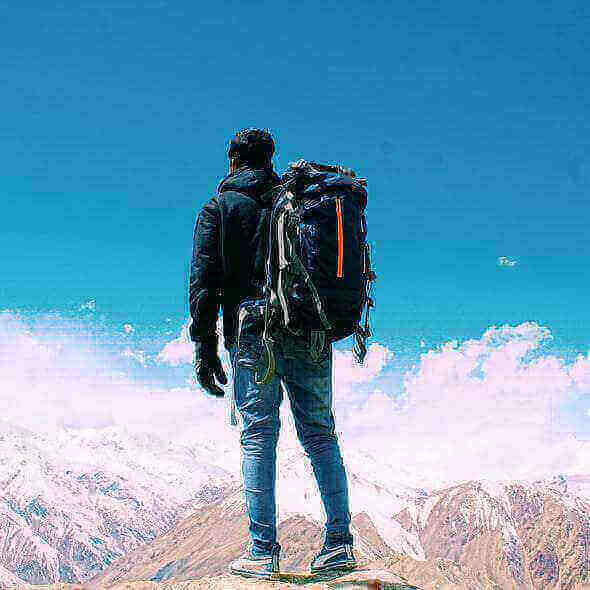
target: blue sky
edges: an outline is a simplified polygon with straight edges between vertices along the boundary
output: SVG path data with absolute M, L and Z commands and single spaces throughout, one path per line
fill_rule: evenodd
M 135 315 L 137 320 L 186 311 L 186 273 L 195 214 L 226 170 L 225 147 L 232 132 L 246 125 L 268 126 L 277 136 L 279 170 L 298 157 L 346 163 L 368 178 L 371 198 L 368 215 L 379 275 L 375 329 L 379 339 L 403 348 L 422 336 L 433 339 L 478 334 L 491 323 L 536 320 L 551 326 L 563 342 L 583 351 L 588 345 L 588 307 L 590 150 L 588 12 L 581 2 L 519 2 L 517 7 L 500 2 L 458 2 L 450 9 L 437 2 L 326 2 L 316 9 L 312 3 L 235 2 L 204 5 L 158 2 L 79 2 L 76 7 L 50 2 L 9 5 L 4 26 L 2 135 L 4 214 L 2 218 L 0 300 L 10 305 L 55 307 L 86 297 L 95 298 L 105 311 Z M 497 267 L 499 255 L 518 260 L 515 267 Z
M 277 140 L 276 168 L 280 171 L 299 157 L 348 165 L 369 180 L 368 222 L 378 277 L 373 324 L 376 342 L 395 353 L 380 385 L 390 397 L 400 391 L 406 370 L 426 352 L 447 342 L 481 338 L 490 327 L 536 324 L 552 336 L 538 338 L 539 329 L 524 329 L 538 351 L 569 362 L 589 351 L 590 187 L 590 11 L 582 1 L 460 2 L 257 2 L 81 2 L 11 2 L 5 7 L 2 26 L 2 112 L 0 123 L 3 211 L 0 221 L 0 309 L 20 310 L 33 325 L 43 315 L 39 329 L 68 330 L 112 347 L 157 351 L 177 334 L 187 316 L 187 277 L 195 217 L 227 170 L 226 149 L 231 134 L 245 126 L 269 127 Z M 586 401 L 565 401 L 577 430 L 586 432 Z M 508 337 L 518 351 L 519 328 Z M 579 368 L 577 385 L 586 387 Z

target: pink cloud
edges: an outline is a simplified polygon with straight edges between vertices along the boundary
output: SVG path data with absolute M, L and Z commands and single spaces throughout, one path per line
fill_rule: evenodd
M 337 425 L 347 449 L 367 449 L 404 474 L 405 481 L 454 481 L 472 477 L 537 476 L 552 472 L 590 472 L 590 454 L 584 444 L 558 431 L 554 410 L 567 401 L 572 391 L 590 393 L 590 357 L 581 354 L 572 365 L 554 355 L 545 354 L 526 362 L 530 352 L 537 354 L 539 345 L 552 337 L 548 329 L 530 322 L 514 326 L 490 327 L 481 337 L 461 342 L 451 341 L 421 355 L 415 367 L 404 374 L 394 374 L 396 369 L 388 365 L 394 353 L 381 343 L 371 343 L 364 366 L 354 366 L 351 351 L 334 350 L 334 395 Z M 94 340 L 80 337 L 79 331 L 50 330 L 40 324 L 33 330 L 16 313 L 0 312 L 0 380 L 2 384 L 0 411 L 5 420 L 38 430 L 54 428 L 61 423 L 74 428 L 120 426 L 193 441 L 196 430 L 215 441 L 216 447 L 238 449 L 239 445 L 227 423 L 227 400 L 212 400 L 195 387 L 155 388 L 134 379 L 133 369 L 121 362 L 120 351 L 98 346 Z M 158 356 L 159 363 L 186 367 L 187 374 L 191 373 L 192 347 L 183 328 L 178 337 L 165 345 Z M 231 376 L 227 353 L 220 347 L 222 361 Z M 142 373 L 154 366 L 150 362 Z
M 377 343 L 373 343 L 368 347 L 367 354 L 362 365 L 356 364 L 353 356 L 352 351 L 346 351 L 334 350 L 333 363 L 337 388 L 349 388 L 355 384 L 369 381 L 377 377 L 385 367 L 394 357 L 395 353 L 386 347 Z
M 189 337 L 188 330 L 189 322 L 182 326 L 179 336 L 165 345 L 156 358 L 158 362 L 172 366 L 177 366 L 194 363 L 194 345 Z M 228 356 L 221 342 L 219 335 L 223 333 L 223 321 L 221 315 L 218 319 L 216 329 L 218 336 L 218 352 L 223 361 L 224 357 L 228 363 Z
M 159 362 L 173 366 L 178 366 L 193 363 L 194 345 L 181 335 L 181 336 L 167 343 L 162 350 L 156 357 Z

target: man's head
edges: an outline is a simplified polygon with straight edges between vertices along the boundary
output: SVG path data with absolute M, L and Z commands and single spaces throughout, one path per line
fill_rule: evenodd
M 274 141 L 269 131 L 253 128 L 248 128 L 240 131 L 231 139 L 228 151 L 228 156 L 230 159 L 230 171 L 234 171 L 238 168 L 245 165 L 252 168 L 261 168 L 270 167 L 275 148 Z

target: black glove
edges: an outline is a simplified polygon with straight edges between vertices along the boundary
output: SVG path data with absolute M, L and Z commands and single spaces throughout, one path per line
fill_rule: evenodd
M 223 385 L 227 385 L 227 377 L 223 368 L 217 352 L 217 339 L 213 340 L 205 340 L 195 342 L 195 373 L 197 381 L 206 392 L 211 395 L 217 397 L 223 397 L 225 393 L 215 382 L 215 378 Z

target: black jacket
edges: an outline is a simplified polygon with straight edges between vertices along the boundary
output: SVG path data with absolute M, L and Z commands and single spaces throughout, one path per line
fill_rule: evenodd
M 209 348 L 216 350 L 216 325 L 218 313 L 221 305 L 223 316 L 224 344 L 227 350 L 237 340 L 237 309 L 240 302 L 247 298 L 261 296 L 264 269 L 260 262 L 261 243 L 264 238 L 266 214 L 273 200 L 268 191 L 280 183 L 280 177 L 271 169 L 251 169 L 243 167 L 221 180 L 218 189 L 218 195 L 205 203 L 198 216 L 195 227 L 190 277 L 189 296 L 191 323 L 188 332 L 192 341 L 198 344 L 209 344 Z

